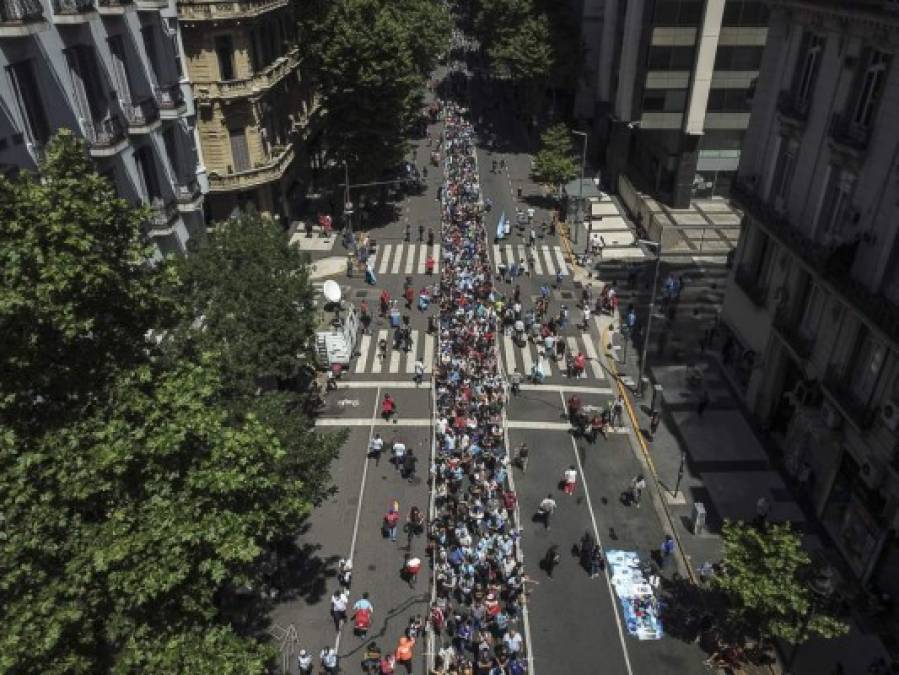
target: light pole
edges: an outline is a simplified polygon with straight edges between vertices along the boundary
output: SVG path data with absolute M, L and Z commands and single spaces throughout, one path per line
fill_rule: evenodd
M 649 311 L 643 345 L 638 378 L 638 387 L 642 395 L 643 378 L 647 357 L 649 341 L 656 296 L 656 291 L 659 273 L 661 258 L 661 241 L 657 242 L 648 240 L 638 240 L 638 243 L 655 248 L 657 255 L 652 286 Z
M 351 219 L 353 212 L 353 205 L 350 200 L 350 187 L 348 169 L 348 163 L 344 160 L 345 176 L 344 215 L 344 223 L 345 231 L 352 231 Z
M 583 185 L 585 170 L 585 164 L 588 140 L 588 136 L 586 132 L 576 131 L 571 132 L 575 135 L 583 137 L 582 156 L 577 213 L 576 223 L 573 243 L 578 244 L 578 229 L 583 223 Z
M 819 570 L 809 585 L 812 596 L 809 601 L 809 606 L 795 644 L 790 655 L 784 672 L 791 675 L 802 643 L 806 639 L 809 626 L 816 612 L 820 606 L 832 596 L 834 591 L 833 570 L 828 564 Z

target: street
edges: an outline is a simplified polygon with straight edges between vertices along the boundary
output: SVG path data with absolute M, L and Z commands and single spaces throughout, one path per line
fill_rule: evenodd
M 638 509 L 621 500 L 633 477 L 644 471 L 635 449 L 634 431 L 627 419 L 591 444 L 571 436 L 564 401 L 575 393 L 585 405 L 605 408 L 619 390 L 609 375 L 603 342 L 608 317 L 595 317 L 581 326 L 580 287 L 574 284 L 564 241 L 541 233 L 527 274 L 509 284 L 498 280 L 499 290 L 510 295 L 517 284 L 523 306 L 528 309 L 561 274 L 561 285 L 549 291 L 548 317 L 567 307 L 570 319 L 559 332 L 570 354 L 582 353 L 588 360 L 582 377 L 567 377 L 564 361 L 546 358 L 531 341 L 520 349 L 509 336 L 498 336 L 500 370 L 507 376 L 516 370 L 526 376 L 539 360 L 546 376 L 542 384 L 526 384 L 506 407 L 506 448 L 526 442 L 531 451 L 527 472 L 514 472 L 523 529 L 521 541 L 529 592 L 522 629 L 533 673 L 702 673 L 702 652 L 695 646 L 669 637 L 641 642 L 627 633 L 608 575 L 591 578 L 570 550 L 586 532 L 605 549 L 636 551 L 644 563 L 656 557 L 664 532 L 649 494 Z M 360 338 L 357 356 L 335 390 L 328 394 L 317 425 L 324 430 L 347 428 L 349 437 L 332 469 L 337 493 L 311 514 L 301 541 L 311 547 L 316 592 L 281 602 L 271 618 L 279 636 L 293 626 L 298 641 L 284 649 L 305 648 L 316 657 L 323 646 L 336 644 L 344 672 L 356 672 L 367 642 L 375 640 L 385 652 L 393 650 L 411 616 L 427 616 L 430 591 L 426 568 L 413 588 L 399 577 L 405 552 L 427 560 L 424 538 L 400 536 L 395 544 L 382 536 L 381 521 L 394 499 L 404 520 L 413 505 L 428 511 L 427 475 L 433 435 L 433 393 L 430 380 L 436 347 L 435 337 L 427 332 L 427 316 L 437 311 L 409 310 L 412 344 L 409 353 L 390 348 L 392 330 L 384 317 L 377 316 L 378 298 L 383 289 L 400 299 L 405 277 L 411 277 L 415 291 L 436 281 L 425 273 L 425 257 L 430 251 L 439 262 L 442 258 L 418 239 L 418 225 L 439 231 L 440 208 L 435 196 L 443 178 L 441 168 L 430 166 L 425 192 L 403 199 L 399 221 L 369 234 L 378 241 L 372 261 L 378 284 L 369 287 L 361 277 L 336 277 L 350 303 L 368 302 L 374 315 L 370 333 Z M 542 188 L 529 180 L 530 156 L 525 151 L 525 134 L 507 104 L 476 82 L 469 90 L 473 120 L 481 119 L 480 137 L 489 129 L 500 141 L 496 152 L 479 146 L 478 157 L 482 195 L 494 201 L 483 225 L 492 238 L 501 212 L 513 218 L 517 208 L 536 207 L 534 226 L 551 218 Z M 351 558 L 354 566 L 350 605 L 367 591 L 374 607 L 373 625 L 366 638 L 354 636 L 350 625 L 335 633 L 329 613 L 329 596 L 337 588 L 336 565 L 339 558 Z M 386 451 L 379 464 L 365 455 L 373 435 L 380 434 L 386 448 L 399 439 L 419 457 L 417 477 L 407 481 L 390 465 Z M 528 258 L 528 228 L 517 234 L 514 222 L 511 236 L 489 247 L 493 268 Z M 550 529 L 532 519 L 539 501 L 549 493 L 559 504 Z M 562 557 L 552 579 L 538 565 L 551 545 L 557 545 Z M 378 403 L 387 392 L 397 401 L 397 422 L 382 420 Z M 571 465 L 578 472 L 576 491 L 569 497 L 558 488 L 563 472 Z M 424 139 L 414 139 L 415 164 L 425 166 L 430 151 Z M 415 672 L 425 672 L 425 639 L 415 645 Z M 424 360 L 425 378 L 421 386 L 412 382 L 416 357 Z M 316 259 L 344 254 L 337 243 L 334 251 L 317 254 Z M 440 123 L 429 125 L 428 134 L 435 138 L 442 132 Z M 389 344 L 385 355 L 377 353 L 381 339 Z M 412 241 L 405 241 L 406 222 L 411 225 Z M 508 167 L 492 172 L 493 160 Z M 672 575 L 674 563 L 663 574 Z

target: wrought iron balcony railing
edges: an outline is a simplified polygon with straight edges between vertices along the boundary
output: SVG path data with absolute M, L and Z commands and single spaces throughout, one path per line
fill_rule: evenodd
M 122 102 L 122 108 L 129 127 L 132 131 L 148 127 L 159 119 L 159 110 L 155 98 L 148 96 L 137 101 L 127 102 Z
M 851 118 L 842 114 L 836 113 L 832 116 L 829 131 L 829 135 L 832 141 L 842 147 L 858 152 L 864 151 L 867 147 L 870 141 L 871 131 L 870 127 L 861 126 L 853 122 Z
M 0 24 L 5 23 L 18 24 L 36 20 L 40 20 L 43 16 L 43 8 L 39 0 L 0 0 Z
M 759 282 L 758 276 L 753 272 L 741 265 L 735 272 L 735 281 L 738 285 L 750 299 L 752 303 L 758 307 L 764 307 L 767 296 L 767 288 Z
M 825 394 L 858 429 L 864 430 L 871 427 L 876 417 L 876 409 L 868 403 L 859 400 L 848 385 L 850 378 L 845 369 L 831 364 L 826 371 L 822 387 Z
M 157 86 L 155 92 L 155 96 L 158 107 L 162 113 L 178 113 L 182 112 L 185 106 L 185 99 L 180 84 L 176 82 L 170 84 Z
M 782 90 L 778 97 L 777 108 L 779 113 L 783 116 L 797 122 L 806 122 L 809 112 L 809 106 L 808 101 L 800 101 L 794 92 L 787 90 Z
M 92 151 L 105 151 L 111 149 L 126 138 L 125 126 L 121 118 L 117 116 L 113 116 L 98 122 L 92 121 L 85 121 L 83 125 L 85 138 Z

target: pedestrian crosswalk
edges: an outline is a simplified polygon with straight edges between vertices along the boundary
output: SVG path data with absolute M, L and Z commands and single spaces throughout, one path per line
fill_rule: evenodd
M 416 358 L 421 358 L 424 366 L 424 373 L 431 374 L 435 350 L 436 340 L 434 336 L 423 331 L 411 330 L 411 347 L 408 352 L 398 349 L 392 349 L 393 338 L 392 331 L 384 328 L 361 336 L 358 348 L 358 355 L 351 369 L 353 374 L 373 374 L 378 375 L 388 373 L 392 374 L 403 373 L 413 375 Z M 380 353 L 379 345 L 383 339 L 387 345 L 386 353 Z
M 379 244 L 374 255 L 368 258 L 378 276 L 388 274 L 395 275 L 402 274 L 408 276 L 415 274 L 422 275 L 426 273 L 426 261 L 428 254 L 434 258 L 434 274 L 439 273 L 440 265 L 440 244 L 431 245 L 399 242 Z
M 517 370 L 524 377 L 529 376 L 535 364 L 539 362 L 546 378 L 566 376 L 565 359 L 547 358 L 542 345 L 539 347 L 529 340 L 523 347 L 517 347 L 511 335 L 503 335 L 500 341 L 500 349 L 505 370 L 507 375 Z M 585 371 L 579 378 L 583 379 L 591 378 L 598 380 L 604 380 L 606 376 L 599 360 L 596 339 L 588 333 L 581 333 L 580 335 L 563 337 L 567 353 L 574 354 L 583 353 L 587 360 Z
M 563 276 L 569 276 L 569 271 L 562 248 L 560 246 L 536 245 L 532 247 L 525 244 L 494 244 L 493 249 L 494 268 L 498 273 L 500 265 L 509 266 L 513 263 L 523 263 L 536 275 L 546 275 L 555 276 L 558 272 Z

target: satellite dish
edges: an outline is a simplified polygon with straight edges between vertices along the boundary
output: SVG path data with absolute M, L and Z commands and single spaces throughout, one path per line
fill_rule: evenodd
M 342 293 L 339 284 L 333 280 L 328 280 L 324 283 L 322 291 L 325 299 L 331 303 L 339 303 L 341 299 Z

